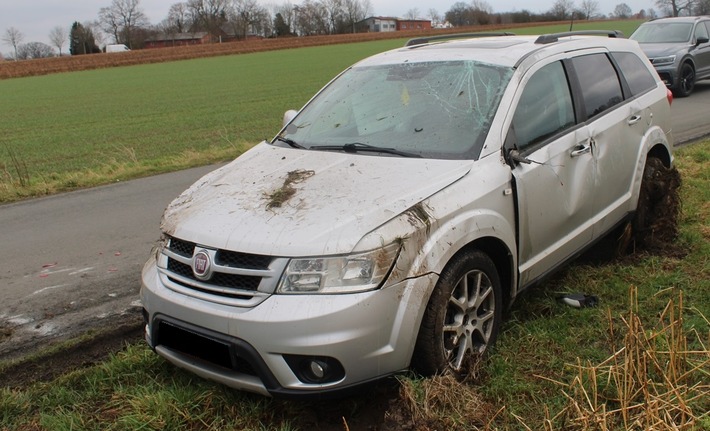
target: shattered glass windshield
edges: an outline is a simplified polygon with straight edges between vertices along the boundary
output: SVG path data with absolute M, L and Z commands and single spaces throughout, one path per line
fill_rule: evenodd
M 388 148 L 390 155 L 410 155 L 416 157 L 448 159 L 474 159 L 478 156 L 501 98 L 513 71 L 509 68 L 472 61 L 440 61 L 420 63 L 405 63 L 351 68 L 327 87 L 297 115 L 278 138 L 292 145 L 314 150 L 341 150 L 356 152 L 367 148 L 369 154 L 378 154 L 372 147 Z

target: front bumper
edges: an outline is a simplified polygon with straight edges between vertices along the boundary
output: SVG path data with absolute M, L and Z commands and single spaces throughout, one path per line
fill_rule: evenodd
M 143 269 L 141 296 L 146 312 L 146 341 L 157 353 L 176 365 L 203 377 L 239 389 L 266 395 L 309 395 L 344 391 L 405 369 L 409 366 L 423 312 L 436 276 L 432 274 L 404 281 L 384 289 L 354 294 L 330 295 L 272 295 L 255 307 L 245 308 L 216 303 L 188 296 L 173 290 L 163 284 L 153 259 Z M 318 381 L 309 370 L 313 360 L 326 367 L 324 381 Z
M 672 65 L 654 66 L 655 69 L 659 76 L 666 86 L 668 88 L 675 88 L 677 83 L 678 75 L 677 65 L 673 64 Z

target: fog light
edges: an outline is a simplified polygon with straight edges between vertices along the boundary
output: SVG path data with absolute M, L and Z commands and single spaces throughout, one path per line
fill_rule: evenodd
M 315 379 L 320 380 L 324 378 L 327 373 L 328 367 L 326 363 L 315 360 L 313 360 L 310 365 L 310 369 L 312 374 Z
M 334 358 L 322 356 L 288 355 L 284 355 L 284 358 L 296 377 L 303 383 L 316 384 L 326 384 L 336 382 L 342 380 L 345 376 L 345 371 L 341 363 Z

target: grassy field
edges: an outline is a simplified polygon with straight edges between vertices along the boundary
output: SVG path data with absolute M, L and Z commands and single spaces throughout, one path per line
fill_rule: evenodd
M 403 45 L 404 38 L 265 52 L 40 76 L 0 80 L 0 196 L 0 203 L 184 168 L 234 158 L 245 148 L 273 135 L 278 131 L 283 113 L 286 109 L 299 108 L 321 87 L 335 75 L 354 62 L 369 55 Z M 575 29 L 614 28 L 629 34 L 639 25 L 638 21 L 575 23 Z M 515 33 L 530 34 L 569 30 L 569 24 L 515 29 Z
M 506 319 L 497 344 L 471 381 L 459 383 L 445 376 L 427 379 L 404 375 L 371 392 L 336 401 L 300 402 L 269 399 L 236 391 L 200 379 L 165 362 L 141 343 L 131 345 L 102 364 L 74 371 L 48 383 L 38 383 L 19 389 L 0 389 L 0 430 L 231 430 L 485 430 L 710 430 L 710 295 L 710 225 L 710 141 L 683 148 L 675 155 L 682 178 L 683 213 L 679 238 L 673 252 L 662 255 L 640 255 L 605 263 L 577 262 L 545 284 L 520 297 Z M 580 291 L 599 297 L 599 307 L 573 310 L 557 301 L 559 293 Z
M 82 187 L 232 158 L 239 154 L 243 144 L 251 145 L 278 132 L 284 110 L 302 107 L 309 97 L 336 74 L 358 59 L 402 44 L 401 39 L 251 54 L 51 75 L 0 81 L 0 131 L 0 201 Z

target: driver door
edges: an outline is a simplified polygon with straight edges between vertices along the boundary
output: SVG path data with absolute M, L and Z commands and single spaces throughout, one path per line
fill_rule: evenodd
M 595 170 L 592 149 L 593 142 L 586 126 L 576 127 L 572 97 L 562 61 L 557 61 L 534 71 L 525 84 L 515 111 L 508 140 L 512 137 L 521 156 L 527 158 L 531 163 L 519 163 L 512 171 L 517 192 L 519 219 L 519 241 L 520 285 L 524 286 L 537 279 L 592 242 L 593 228 L 592 219 L 595 189 Z

